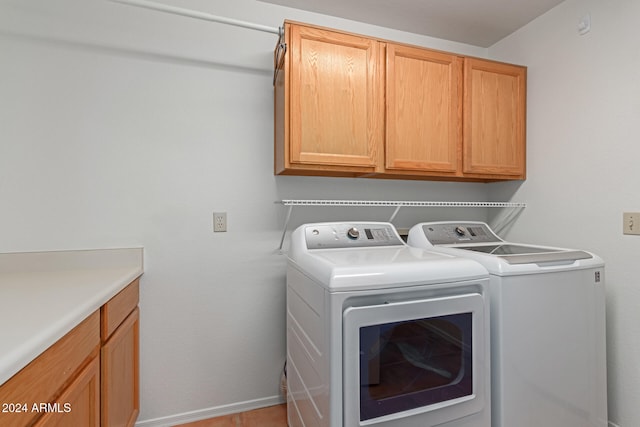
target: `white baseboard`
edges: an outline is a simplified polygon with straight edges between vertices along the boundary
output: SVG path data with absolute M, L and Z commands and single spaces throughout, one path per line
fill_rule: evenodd
M 242 412 L 248 411 L 285 403 L 287 401 L 280 395 L 258 399 L 214 407 L 158 418 L 136 422 L 135 427 L 169 427 L 181 424 Z M 608 427 L 621 427 L 610 421 L 608 421 Z
M 202 409 L 198 410 L 154 419 L 138 421 L 135 425 L 137 427 L 168 427 L 215 417 L 242 412 L 285 403 L 284 398 L 279 395 L 226 405 Z

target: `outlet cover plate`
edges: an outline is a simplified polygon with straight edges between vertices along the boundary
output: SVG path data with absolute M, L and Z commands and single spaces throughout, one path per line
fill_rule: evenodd
M 213 231 L 216 232 L 226 232 L 227 230 L 227 216 L 226 212 L 214 212 L 213 215 Z
M 640 235 L 640 212 L 623 212 L 623 234 L 630 235 Z

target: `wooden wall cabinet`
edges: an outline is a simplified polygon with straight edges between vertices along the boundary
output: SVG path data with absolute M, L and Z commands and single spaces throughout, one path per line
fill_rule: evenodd
M 85 427 L 134 426 L 139 410 L 139 313 L 138 308 L 139 280 L 137 279 L 26 366 L 0 387 L 0 403 L 11 404 L 7 412 L 0 412 L 0 427 L 53 427 L 80 426 Z
M 289 48 L 283 61 L 275 57 L 277 77 L 275 81 L 275 174 L 357 176 L 386 178 L 472 180 L 525 179 L 526 68 L 370 38 L 292 22 L 285 22 L 285 42 Z
M 380 75 L 381 57 L 381 45 L 377 40 L 318 28 L 286 23 L 285 35 L 287 48 L 286 59 L 275 83 L 276 123 L 276 145 L 275 168 L 278 174 L 302 174 L 355 176 L 374 172 L 378 163 L 384 128 L 383 98 Z

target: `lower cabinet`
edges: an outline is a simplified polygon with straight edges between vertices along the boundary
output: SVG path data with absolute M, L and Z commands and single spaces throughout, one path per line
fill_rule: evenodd
M 139 413 L 139 279 L 136 279 L 119 293 L 12 377 L 0 387 L 0 427 L 52 427 L 75 426 L 90 427 L 133 426 Z

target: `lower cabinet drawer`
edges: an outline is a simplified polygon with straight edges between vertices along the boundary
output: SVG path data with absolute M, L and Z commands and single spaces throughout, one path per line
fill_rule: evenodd
M 111 335 L 122 323 L 138 305 L 139 299 L 139 279 L 136 279 L 102 306 L 101 311 L 102 317 L 101 332 L 101 336 L 103 343 L 108 340 Z

